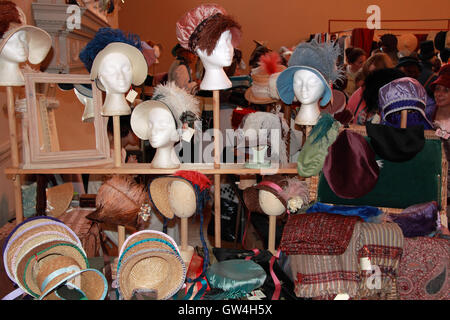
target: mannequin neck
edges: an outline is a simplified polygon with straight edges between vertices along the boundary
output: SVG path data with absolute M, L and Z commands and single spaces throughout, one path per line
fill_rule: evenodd
M 107 116 L 114 116 L 127 115 L 131 114 L 131 109 L 123 93 L 107 93 L 106 96 L 104 104 L 103 103 L 102 115 Z
M 154 168 L 177 168 L 179 167 L 181 163 L 178 158 L 175 151 L 174 144 L 172 144 L 162 147 L 156 149 L 156 152 L 154 158 L 152 159 L 151 166 Z
M 200 89 L 205 90 L 219 90 L 231 88 L 232 84 L 230 80 L 223 69 L 224 68 L 218 67 L 211 67 L 205 68 L 205 73 L 202 81 L 200 85 Z
M 295 123 L 299 125 L 315 125 L 317 122 L 320 115 L 320 109 L 318 101 L 315 101 L 315 102 L 307 104 L 302 104 L 298 113 L 295 119 Z
M 16 62 L 7 61 L 0 57 L 0 86 L 23 86 L 25 83 L 24 77 L 19 67 L 19 64 Z

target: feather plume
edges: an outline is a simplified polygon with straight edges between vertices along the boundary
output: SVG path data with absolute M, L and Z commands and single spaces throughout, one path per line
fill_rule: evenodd
M 140 38 L 138 35 L 130 33 L 126 35 L 121 29 L 104 28 L 100 28 L 97 32 L 94 37 L 82 50 L 79 55 L 80 60 L 82 61 L 86 68 L 90 73 L 92 65 L 98 53 L 102 50 L 109 44 L 115 42 L 120 42 L 128 44 L 133 46 L 140 50 L 142 49 Z
M 307 183 L 294 177 L 295 178 L 290 178 L 286 179 L 287 184 L 280 193 L 279 195 L 284 198 L 287 202 L 291 199 L 295 197 L 300 197 L 300 198 L 303 202 L 305 205 L 309 203 L 309 193 Z
M 89 219 L 100 222 L 110 223 L 116 225 L 124 225 L 134 227 L 138 229 L 145 227 L 140 219 L 139 214 L 143 205 L 148 202 L 148 195 L 144 186 L 135 182 L 130 176 L 124 175 L 115 175 L 105 181 L 99 189 L 96 199 L 96 206 L 97 210 L 87 216 Z
M 265 73 L 269 75 L 276 73 L 281 71 L 281 58 L 279 54 L 276 52 L 272 51 L 267 53 L 260 57 L 259 64 L 262 68 L 264 72 Z
M 174 173 L 174 176 L 178 176 L 188 180 L 195 185 L 199 187 L 200 192 L 210 188 L 212 184 L 212 182 L 203 174 L 197 171 L 183 170 L 179 170 Z
M 312 144 L 314 144 L 321 140 L 322 138 L 326 136 L 328 132 L 336 121 L 335 120 L 331 114 L 327 113 L 322 113 L 316 125 L 311 129 L 310 136 L 315 136 L 313 142 L 312 140 Z
M 154 88 L 153 100 L 154 99 L 162 102 L 170 109 L 177 121 L 177 127 L 182 128 L 181 117 L 185 112 L 192 112 L 199 119 L 200 115 L 200 111 L 199 102 L 193 95 L 189 94 L 186 90 L 179 87 L 173 82 L 169 82 L 166 84 L 160 84 Z

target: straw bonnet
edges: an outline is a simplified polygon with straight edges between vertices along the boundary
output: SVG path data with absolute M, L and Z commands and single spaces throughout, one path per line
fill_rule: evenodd
M 81 242 L 75 233 L 65 224 L 54 218 L 41 216 L 43 217 L 33 217 L 26 220 L 14 228 L 5 240 L 2 251 L 5 270 L 7 274 L 12 281 L 15 281 L 13 275 L 12 259 L 17 255 L 17 250 L 23 246 L 31 237 L 47 232 L 55 232 L 59 233 L 59 236 L 72 241 L 81 247 Z
M 117 266 L 117 285 L 121 298 L 125 300 L 130 300 L 136 291 L 155 293 L 158 300 L 167 300 L 180 290 L 185 281 L 186 273 L 186 267 L 180 255 L 179 250 L 174 240 L 169 236 L 163 233 L 151 230 L 145 230 L 131 235 L 126 241 L 122 247 Z
M 383 86 L 379 90 L 379 97 L 378 101 L 380 113 L 382 120 L 382 124 L 387 124 L 396 127 L 400 127 L 401 115 L 401 110 L 408 110 L 407 119 L 407 127 L 422 124 L 426 130 L 428 126 L 433 128 L 432 124 L 425 114 L 425 109 L 427 98 L 427 93 L 423 86 L 415 79 L 408 77 L 403 77 L 392 81 Z
M 21 30 L 26 31 L 28 38 L 28 42 L 29 52 L 28 61 L 33 64 L 37 64 L 43 61 L 46 57 L 52 45 L 52 37 L 45 31 L 32 25 L 27 25 L 26 17 L 23 11 L 14 3 L 10 1 L 0 1 L 0 17 L 1 15 L 0 34 L 1 38 L 0 45 L 0 53 L 8 41 L 14 34 Z
M 170 204 L 169 197 L 169 189 L 171 184 L 175 181 L 179 181 L 191 186 L 196 197 L 196 212 L 202 212 L 208 194 L 208 190 L 211 185 L 211 181 L 204 175 L 198 172 L 194 171 L 179 170 L 172 176 L 165 176 L 156 178 L 151 181 L 149 188 L 150 200 L 157 211 L 163 216 L 169 219 L 173 218 L 175 214 Z
M 417 38 L 414 34 L 410 33 L 406 33 L 408 34 L 404 34 L 400 35 L 397 39 L 398 41 L 397 45 L 397 48 L 399 52 L 402 56 L 408 56 L 416 50 L 418 45 L 418 40 Z
M 250 212 L 264 213 L 259 203 L 259 191 L 262 190 L 272 193 L 283 205 L 288 210 L 294 212 L 301 208 L 304 205 L 309 204 L 309 195 L 306 183 L 296 178 L 291 178 L 287 176 L 279 175 L 275 175 L 271 176 L 264 176 L 263 180 L 255 186 L 247 188 L 243 191 L 243 197 L 245 205 Z
M 133 109 L 130 122 L 133 131 L 141 140 L 148 140 L 150 137 L 148 115 L 152 108 L 157 107 L 161 107 L 169 110 L 172 114 L 177 129 L 181 130 L 185 124 L 192 128 L 194 127 L 194 122 L 200 119 L 199 101 L 194 96 L 189 94 L 186 90 L 180 88 L 173 82 L 169 82 L 166 84 L 161 84 L 155 87 L 152 99 L 142 102 Z
M 47 206 L 46 211 L 47 215 L 51 216 L 56 218 L 63 214 L 69 206 L 72 200 L 74 192 L 73 184 L 69 182 L 46 189 Z
M 144 228 L 149 223 L 150 208 L 148 204 L 148 195 L 144 185 L 136 183 L 133 177 L 126 175 L 113 175 L 102 184 L 97 192 L 96 201 L 96 210 L 85 217 L 98 222 L 103 222 L 112 224 L 130 226 L 139 229 Z
M 103 274 L 97 270 L 89 268 L 89 264 L 85 253 L 81 248 L 73 244 L 61 241 L 55 241 L 52 243 L 38 244 L 30 249 L 27 253 L 22 256 L 17 265 L 16 274 L 20 284 L 26 289 L 29 294 L 41 300 L 103 300 L 106 296 L 108 287 L 106 279 Z
M 325 86 L 325 91 L 320 102 L 320 106 L 325 106 L 332 98 L 331 84 L 343 76 L 343 70 L 337 68 L 336 63 L 339 53 L 339 46 L 335 46 L 334 43 L 319 43 L 316 38 L 308 42 L 300 43 L 294 51 L 288 63 L 288 68 L 279 75 L 276 82 L 279 95 L 281 99 L 287 104 L 291 104 L 294 100 L 295 96 L 293 88 L 293 82 L 294 74 L 299 70 L 308 70 L 315 74 Z
M 204 4 L 192 9 L 183 15 L 176 23 L 176 34 L 178 41 L 182 47 L 193 52 L 197 49 L 206 50 L 208 54 L 211 54 L 214 49 L 217 42 L 223 32 L 230 30 L 232 37 L 232 41 L 233 47 L 237 47 L 240 41 L 241 29 L 240 25 L 229 16 L 224 8 L 216 4 Z
M 82 50 L 79 55 L 80 60 L 83 62 L 86 68 L 90 73 L 91 80 L 95 80 L 99 88 L 103 91 L 105 91 L 104 87 L 98 79 L 98 72 L 104 57 L 111 53 L 120 53 L 125 55 L 130 61 L 132 68 L 132 84 L 138 86 L 144 82 L 147 76 L 148 70 L 147 63 L 144 56 L 141 51 L 141 42 L 138 36 L 134 34 L 125 35 L 123 31 L 119 29 L 105 28 L 100 28 L 94 37 Z

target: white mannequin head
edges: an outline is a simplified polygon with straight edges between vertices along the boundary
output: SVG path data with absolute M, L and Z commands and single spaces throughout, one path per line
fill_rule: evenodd
M 155 106 L 148 112 L 148 139 L 152 147 L 157 149 L 167 147 L 173 146 L 180 138 L 178 133 L 176 127 L 175 121 L 170 111 L 163 107 Z
M 208 54 L 206 50 L 198 49 L 195 51 L 200 58 L 205 70 L 205 74 L 201 84 L 200 83 L 200 88 L 206 90 L 218 90 L 230 88 L 232 86 L 231 82 L 222 67 L 227 67 L 231 65 L 234 53 L 234 48 L 232 44 L 232 35 L 230 29 L 223 32 L 218 40 L 212 53 Z
M 177 217 L 182 218 L 188 218 L 192 216 L 195 212 L 196 208 L 196 196 L 194 190 L 190 184 L 180 181 L 175 180 L 171 184 L 169 190 L 169 202 L 172 209 Z
M 282 214 L 286 209 L 280 200 L 272 193 L 265 190 L 259 190 L 259 204 L 264 213 L 265 213 L 270 216 L 278 216 Z
M 315 125 L 317 122 L 320 115 L 319 102 L 325 91 L 325 86 L 319 77 L 311 71 L 302 69 L 295 72 L 293 79 L 293 91 L 298 101 L 302 104 L 295 120 L 295 123 L 301 125 Z
M 0 53 L 0 84 L 5 85 L 24 85 L 24 78 L 21 71 L 20 72 L 19 64 L 27 61 L 29 56 L 28 36 L 26 30 L 20 30 L 13 35 L 6 43 Z
M 107 93 L 126 93 L 130 89 L 132 81 L 132 67 L 130 61 L 127 56 L 121 53 L 117 52 L 113 52 L 105 56 L 99 68 L 98 77 L 105 89 Z

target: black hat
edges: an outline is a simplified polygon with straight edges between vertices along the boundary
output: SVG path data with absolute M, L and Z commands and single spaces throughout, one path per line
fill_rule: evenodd
M 405 128 L 398 128 L 386 125 L 366 123 L 367 134 L 370 139 L 370 144 L 377 155 L 382 159 L 394 162 L 403 162 L 411 159 L 422 150 L 425 144 L 424 129 L 423 125 L 412 126 Z
M 430 59 L 436 55 L 435 52 L 434 44 L 432 40 L 427 40 L 420 43 L 420 49 L 419 58 L 423 61 L 429 60 Z
M 419 59 L 417 57 L 411 56 L 406 56 L 400 58 L 396 67 L 397 68 L 404 66 L 411 65 L 416 65 L 420 68 L 421 68 Z
M 447 31 L 439 31 L 436 35 L 434 39 L 434 44 L 436 49 L 440 51 L 441 51 L 445 48 L 445 44 L 446 40 Z

